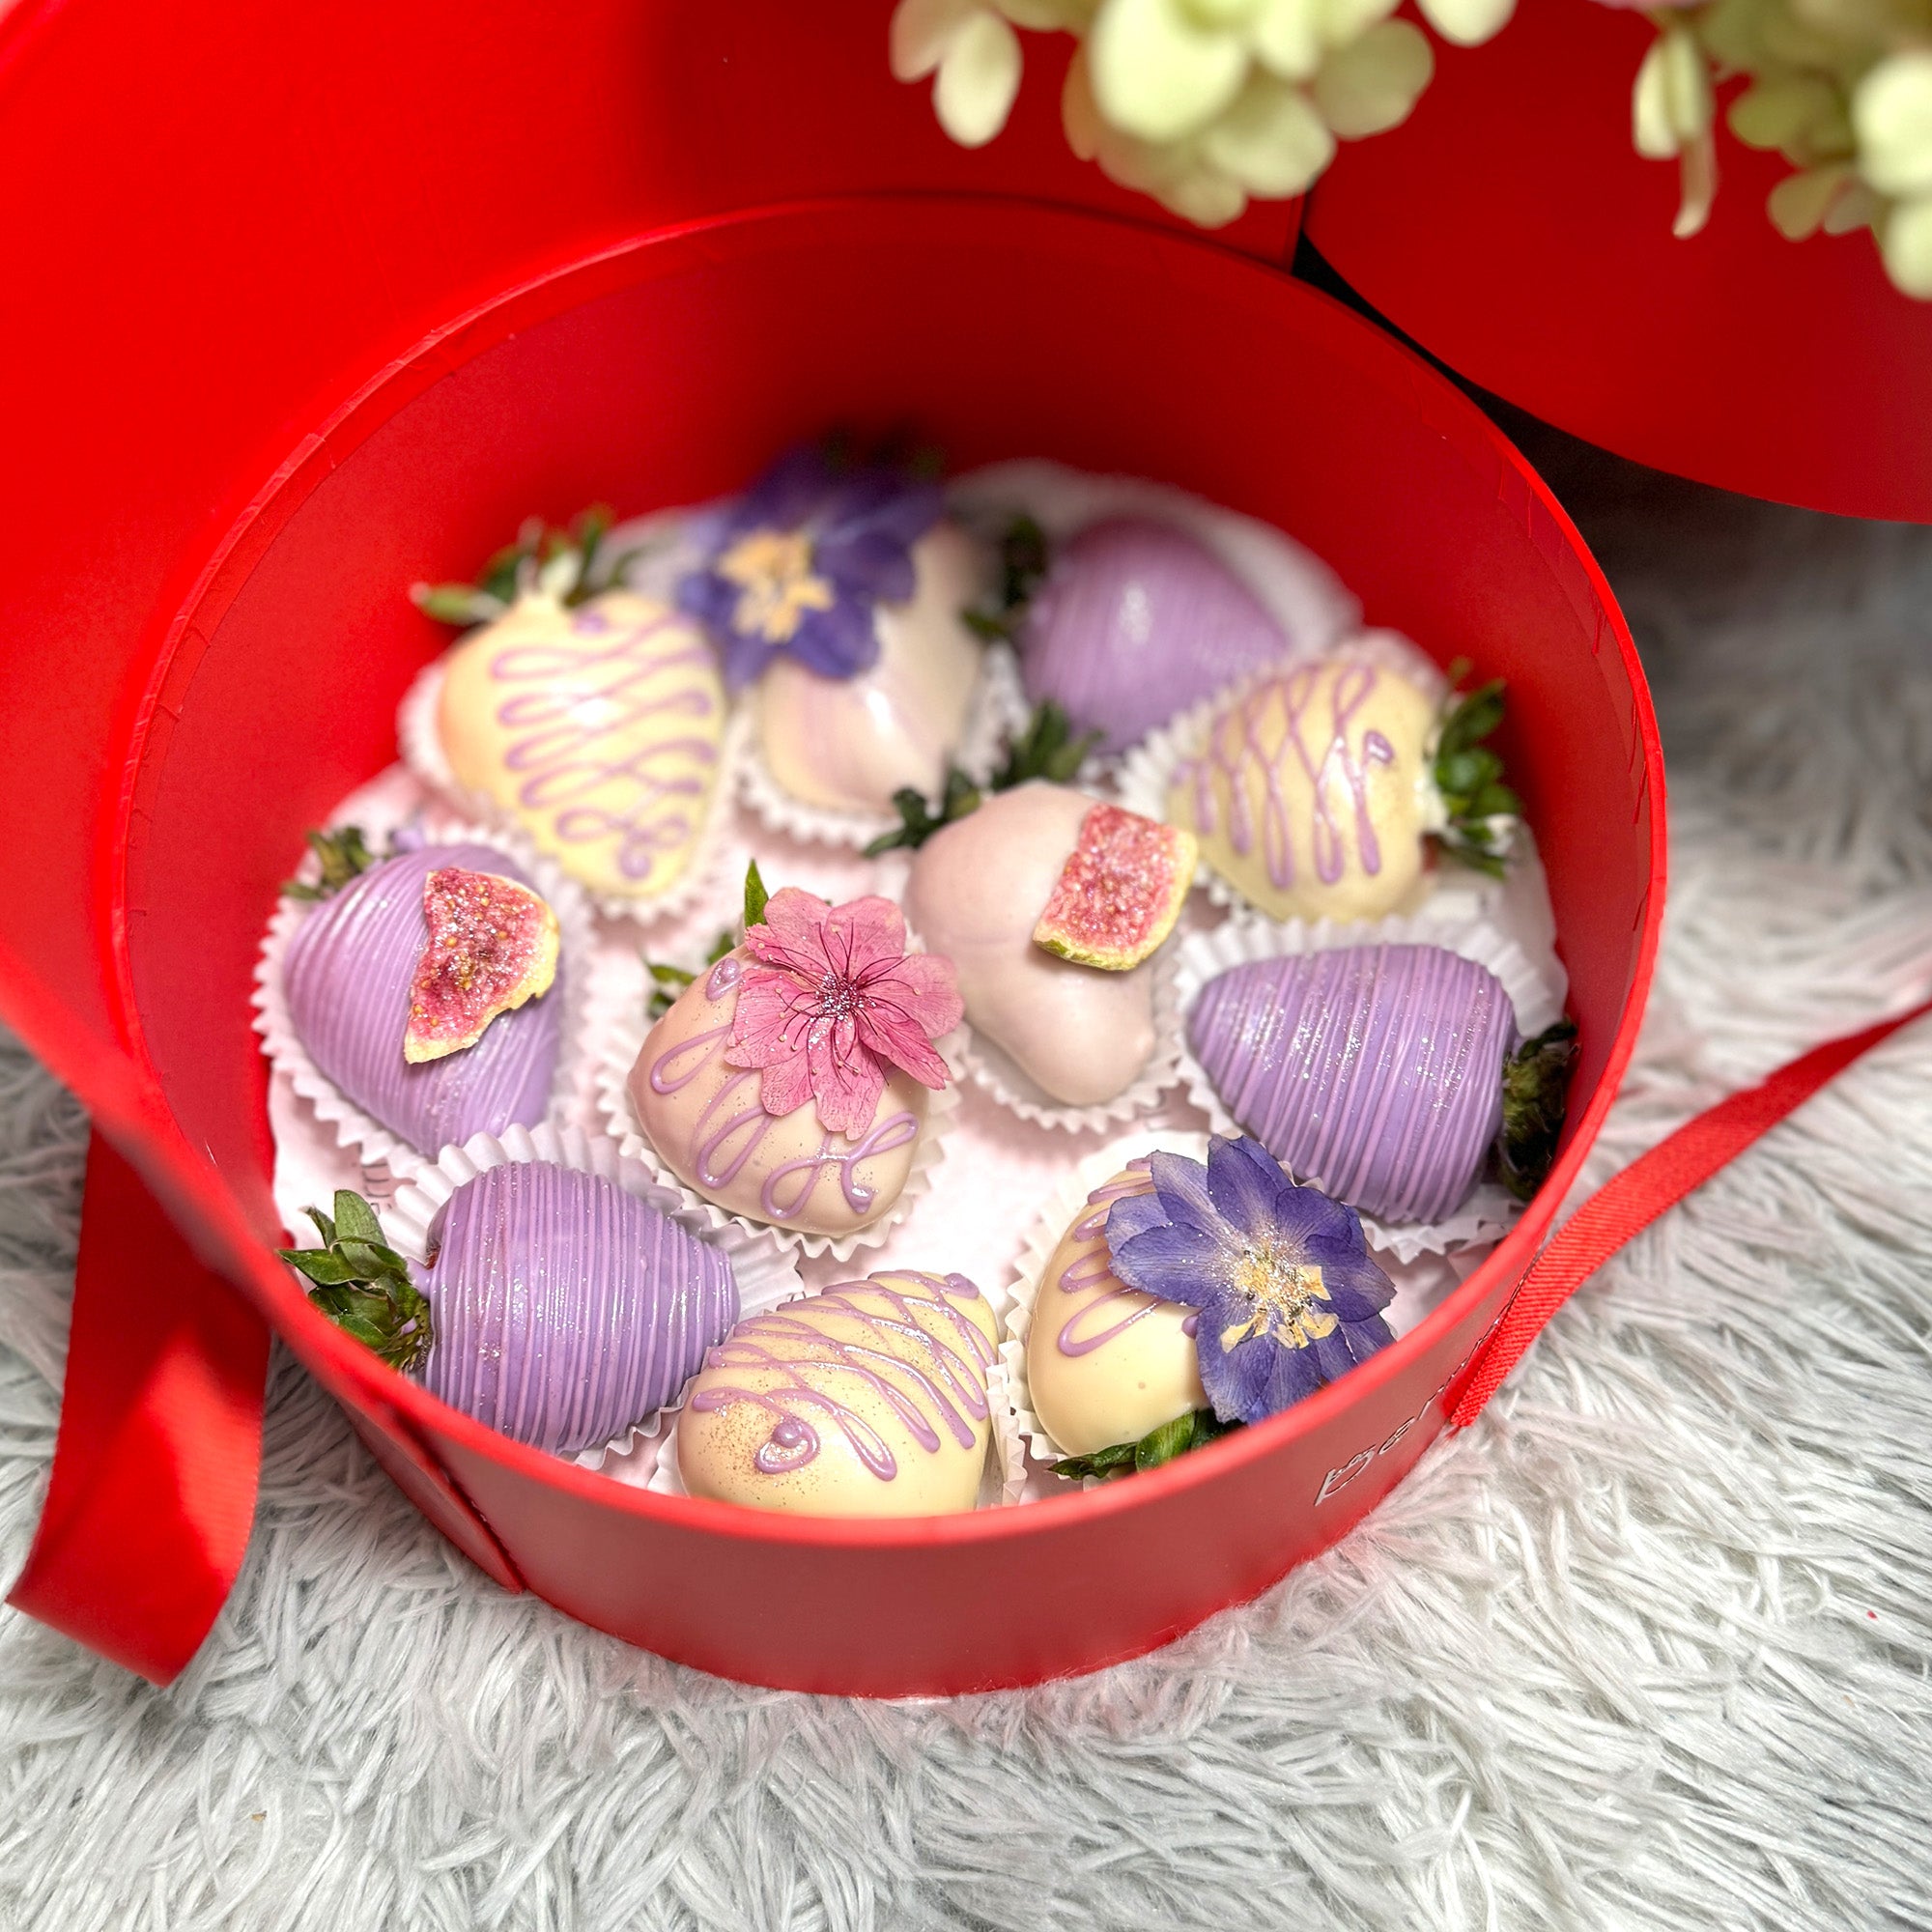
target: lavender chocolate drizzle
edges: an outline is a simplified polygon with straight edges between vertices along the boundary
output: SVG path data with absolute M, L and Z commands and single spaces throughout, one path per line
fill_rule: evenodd
M 1158 1299 L 1124 1286 L 1112 1273 L 1104 1234 L 1108 1213 L 1116 1201 L 1151 1191 L 1152 1185 L 1145 1156 L 1128 1162 L 1126 1173 L 1102 1184 L 1088 1195 L 1089 1210 L 1068 1229 L 1071 1240 L 1099 1242 L 1097 1246 L 1065 1268 L 1058 1281 L 1062 1293 L 1070 1296 L 1099 1290 L 1069 1314 L 1055 1339 L 1061 1353 L 1075 1357 L 1093 1352 L 1122 1334 L 1160 1304 Z M 1195 1332 L 1195 1318 L 1191 1313 L 1182 1325 L 1189 1337 Z
M 1233 1117 L 1295 1176 L 1378 1219 L 1431 1223 L 1455 1212 L 1474 1187 L 1501 1122 L 1503 1063 L 1516 1042 L 1515 1011 L 1503 986 L 1486 968 L 1437 946 L 1382 945 L 1306 953 L 1242 964 L 1208 982 L 1187 1018 L 1190 1045 Z
M 433 1263 L 411 1271 L 432 1305 L 436 1341 L 422 1374 L 426 1386 L 446 1402 L 518 1440 L 565 1456 L 608 1443 L 673 1397 L 738 1315 L 738 1291 L 727 1258 L 636 1197 L 599 1176 L 547 1162 L 512 1162 L 487 1171 L 456 1191 L 441 1212 Z
M 532 773 L 519 788 L 519 803 L 527 812 L 549 811 L 555 839 L 570 845 L 615 838 L 617 869 L 628 879 L 647 880 L 662 853 L 679 851 L 692 838 L 695 806 L 681 811 L 680 801 L 701 801 L 708 781 L 701 774 L 664 774 L 655 768 L 671 757 L 692 756 L 702 766 L 715 765 L 719 750 L 708 736 L 678 730 L 677 718 L 709 718 L 717 706 L 701 679 L 651 697 L 639 689 L 671 670 L 709 664 L 708 648 L 693 637 L 668 652 L 653 641 L 668 626 L 685 627 L 673 612 L 614 628 L 605 613 L 592 608 L 575 615 L 569 639 L 511 646 L 490 659 L 489 673 L 497 684 L 534 686 L 503 699 L 496 718 L 506 730 L 526 732 L 507 747 L 503 765 L 514 774 Z M 612 783 L 627 784 L 637 797 L 624 811 L 577 802 Z M 592 698 L 567 685 L 601 672 L 609 674 Z M 656 737 L 640 737 L 640 727 L 662 724 L 668 728 Z
M 903 1270 L 839 1286 L 752 1318 L 706 1356 L 704 1367 L 778 1373 L 781 1379 L 766 1390 L 716 1382 L 699 1389 L 689 1402 L 693 1412 L 719 1412 L 737 1403 L 750 1403 L 776 1417 L 771 1433 L 752 1458 L 760 1474 L 781 1476 L 812 1462 L 822 1442 L 812 1418 L 840 1431 L 863 1465 L 879 1481 L 895 1480 L 899 1467 L 891 1446 L 880 1432 L 832 1391 L 841 1382 L 869 1388 L 884 1401 L 919 1447 L 930 1454 L 940 1451 L 943 1428 L 963 1450 L 973 1448 L 979 1424 L 988 1418 L 987 1372 L 997 1355 L 993 1345 L 957 1303 L 980 1301 L 978 1287 L 964 1277 Z M 825 1331 L 825 1318 L 851 1318 L 867 1339 L 848 1342 Z M 917 1320 L 920 1307 L 945 1317 L 959 1346 L 944 1341 Z M 804 1354 L 781 1353 L 781 1347 L 806 1350 Z
M 452 865 L 531 885 L 515 862 L 488 845 L 430 845 L 380 863 L 307 914 L 290 940 L 281 969 L 294 1030 L 318 1069 L 355 1104 L 426 1156 L 480 1131 L 498 1135 L 514 1124 L 537 1124 L 546 1115 L 560 1044 L 562 985 L 572 962 L 559 960 L 555 980 L 547 993 L 494 1020 L 474 1046 L 432 1062 L 411 1065 L 403 1057 L 412 975 L 429 934 L 422 902 L 424 880 L 436 868 Z
M 836 1136 L 827 1132 L 815 1152 L 780 1164 L 765 1178 L 759 1197 L 764 1218 L 781 1224 L 801 1214 L 826 1173 L 836 1173 L 851 1211 L 864 1216 L 872 1207 L 876 1191 L 858 1178 L 860 1163 L 906 1146 L 919 1135 L 919 1120 L 904 1110 L 882 1117 L 849 1151 L 835 1151 Z M 695 1122 L 691 1163 L 700 1187 L 711 1191 L 730 1184 L 763 1144 L 775 1122 L 759 1100 L 760 1074 L 753 1069 L 736 1071 L 707 1103 Z M 687 1086 L 725 1051 L 730 1030 L 728 1022 L 695 1035 L 656 1055 L 646 1075 L 654 1092 L 667 1096 Z M 728 954 L 713 966 L 704 982 L 704 997 L 714 1003 L 738 984 L 744 968 L 736 955 Z M 781 1184 L 801 1173 L 805 1178 L 789 1201 L 781 1197 Z
M 1350 662 L 1340 667 L 1329 686 L 1328 717 L 1315 718 L 1315 692 L 1326 667 L 1317 664 L 1296 667 L 1257 688 L 1214 722 L 1205 751 L 1176 766 L 1174 783 L 1192 787 L 1195 829 L 1207 836 L 1219 824 L 1213 779 L 1220 777 L 1228 787 L 1228 841 L 1238 856 L 1252 852 L 1259 835 L 1270 882 L 1282 890 L 1295 883 L 1294 830 L 1282 781 L 1292 759 L 1312 786 L 1311 848 L 1317 874 L 1323 884 L 1334 885 L 1347 869 L 1350 841 L 1331 796 L 1338 779 L 1352 805 L 1355 854 L 1365 874 L 1380 872 L 1381 857 L 1367 790 L 1369 767 L 1395 763 L 1395 751 L 1382 731 L 1371 728 L 1363 736 L 1359 753 L 1349 742 L 1354 716 L 1375 692 L 1380 673 L 1371 665 Z M 1259 725 L 1268 696 L 1278 692 L 1286 718 L 1283 744 L 1271 754 L 1262 743 Z M 1259 829 L 1246 780 L 1256 769 L 1262 774 L 1263 795 Z

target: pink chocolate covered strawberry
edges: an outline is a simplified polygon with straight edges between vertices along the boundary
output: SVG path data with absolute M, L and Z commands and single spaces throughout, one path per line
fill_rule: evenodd
M 1033 781 L 998 794 L 925 838 L 914 864 L 905 895 L 908 916 L 925 943 L 953 959 L 969 1023 L 998 1046 L 1045 1095 L 1071 1108 L 1104 1104 L 1128 1090 L 1156 1047 L 1149 959 L 1172 927 L 1193 873 L 1193 839 L 1062 785 Z

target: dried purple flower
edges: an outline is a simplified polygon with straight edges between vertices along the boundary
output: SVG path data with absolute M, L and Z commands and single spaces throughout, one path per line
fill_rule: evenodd
M 1113 1272 L 1126 1286 L 1200 1310 L 1195 1338 L 1203 1385 L 1221 1421 L 1252 1423 L 1293 1406 L 1394 1340 L 1382 1314 L 1393 1295 L 1393 1283 L 1369 1254 L 1358 1214 L 1315 1189 L 1293 1182 L 1259 1142 L 1245 1138 L 1211 1140 L 1206 1164 L 1159 1151 L 1148 1158 L 1155 1191 L 1120 1200 L 1110 1210 L 1106 1230 Z

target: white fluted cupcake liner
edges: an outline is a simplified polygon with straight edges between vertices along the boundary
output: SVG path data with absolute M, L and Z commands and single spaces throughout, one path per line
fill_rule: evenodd
M 598 1016 L 594 1028 L 598 1042 L 593 1088 L 598 1116 L 626 1157 L 642 1162 L 665 1186 L 677 1190 L 687 1205 L 705 1215 L 712 1226 L 734 1225 L 749 1233 L 766 1233 L 811 1260 L 827 1255 L 842 1264 L 862 1250 L 880 1246 L 932 1186 L 934 1173 L 944 1156 L 944 1141 L 958 1113 L 960 1069 L 957 1032 L 935 1043 L 952 1077 L 945 1088 L 929 1094 L 927 1113 L 904 1186 L 893 1206 L 867 1225 L 838 1236 L 789 1229 L 725 1210 L 687 1185 L 675 1175 L 644 1134 L 629 1096 L 627 1079 L 653 1023 L 644 1014 L 650 988 L 640 983 L 619 996 Z
M 1028 1477 L 1025 1440 L 1018 1427 L 1009 1383 L 1009 1372 L 1002 1355 L 989 1372 L 988 1382 L 992 1435 L 986 1478 L 982 1484 L 980 1507 L 1010 1507 L 1022 1501 Z
M 1179 949 L 1177 990 L 1182 1018 L 1183 1068 L 1189 1100 L 1208 1114 L 1217 1134 L 1242 1133 L 1185 1039 L 1185 1017 L 1207 981 L 1238 965 L 1302 953 L 1387 944 L 1437 946 L 1486 967 L 1500 981 L 1514 1006 L 1520 1034 L 1530 1038 L 1562 1017 L 1568 979 L 1552 952 L 1536 958 L 1516 941 L 1483 923 L 1434 920 L 1426 914 L 1368 923 L 1271 923 L 1253 918 L 1237 919 L 1187 936 Z M 1385 1223 L 1364 1214 L 1360 1217 L 1372 1246 L 1407 1264 L 1419 1256 L 1491 1244 L 1508 1231 L 1521 1207 L 1502 1186 L 1482 1181 L 1456 1214 L 1432 1224 Z
M 1013 1417 L 1005 1365 L 996 1360 L 988 1375 L 988 1405 L 991 1429 L 986 1462 L 976 1509 L 1011 1506 L 1020 1502 L 1027 1479 L 1025 1443 Z M 689 1496 L 678 1455 L 678 1424 L 689 1386 L 676 1403 L 661 1412 L 664 1426 L 656 1463 L 646 1488 L 660 1494 Z
M 1278 667 L 1245 676 L 1155 730 L 1122 758 L 1115 775 L 1121 804 L 1145 816 L 1166 823 L 1168 794 L 1178 766 L 1200 752 L 1215 720 L 1261 683 L 1280 673 Z M 1325 658 L 1371 664 L 1418 685 L 1439 706 L 1451 689 L 1441 670 L 1412 641 L 1390 630 L 1359 632 L 1321 655 Z M 1238 889 L 1213 867 L 1204 848 L 1196 880 L 1218 908 L 1260 914 Z M 1426 757 L 1418 777 L 1424 830 L 1439 829 L 1444 822 L 1441 801 L 1433 780 L 1433 759 Z M 1421 891 L 1425 896 L 1434 884 L 1434 873 L 1425 873 Z
M 645 1489 L 655 1493 L 677 1496 L 688 1496 L 690 1492 L 684 1482 L 677 1453 L 678 1419 L 682 1411 L 685 1397 L 682 1393 L 677 1402 L 668 1406 L 660 1414 L 661 1428 L 657 1460 Z
M 1070 1226 L 1089 1209 L 1089 1196 L 1134 1159 L 1154 1151 L 1172 1152 L 1200 1162 L 1206 1158 L 1209 1136 L 1200 1132 L 1164 1131 L 1122 1137 L 1083 1159 L 1064 1176 L 1028 1233 L 1015 1267 L 1000 1354 L 1006 1369 L 1014 1428 L 1035 1461 L 1051 1465 L 1067 1455 L 1044 1427 L 1032 1407 L 1027 1363 L 1027 1344 L 1038 1290 L 1053 1256 Z M 1082 1488 L 1097 1487 L 1098 1478 L 1086 1478 Z
M 642 1201 L 724 1255 L 737 1284 L 740 1318 L 764 1311 L 803 1292 L 794 1256 L 769 1237 L 751 1236 L 739 1228 L 708 1228 L 640 1163 L 626 1158 L 613 1140 L 546 1123 L 532 1129 L 513 1128 L 501 1137 L 480 1134 L 441 1150 L 434 1162 L 423 1165 L 379 1212 L 391 1244 L 414 1261 L 425 1261 L 434 1219 L 457 1190 L 488 1170 L 519 1162 L 546 1162 L 595 1175 Z M 665 1409 L 640 1419 L 610 1442 L 570 1459 L 585 1468 L 601 1469 L 609 1458 L 631 1455 L 639 1438 L 657 1435 Z
M 898 829 L 901 821 L 894 811 L 850 810 L 814 805 L 794 797 L 780 785 L 764 758 L 755 723 L 756 692 L 744 708 L 748 726 L 735 761 L 739 798 L 761 821 L 777 832 L 803 840 L 861 850 L 874 839 Z M 1029 712 L 1012 648 L 994 642 L 984 647 L 980 676 L 952 762 L 977 781 L 983 781 L 1000 764 L 1008 740 L 1025 726 Z
M 1010 1055 L 987 1037 L 966 1026 L 959 1055 L 966 1077 L 1021 1120 L 1066 1133 L 1099 1132 L 1147 1115 L 1182 1076 L 1181 1010 L 1178 991 L 1178 940 L 1171 938 L 1146 966 L 1151 975 L 1154 1043 L 1150 1058 L 1133 1082 L 1111 1100 L 1083 1107 L 1058 1102 L 1027 1076 Z
M 288 946 L 305 918 L 327 903 L 281 898 L 260 947 L 253 978 L 253 1026 L 275 1071 L 286 1074 L 295 1093 L 310 1105 L 317 1119 L 334 1128 L 337 1146 L 354 1151 L 364 1165 L 385 1161 L 397 1178 L 411 1178 L 429 1158 L 355 1104 L 319 1069 L 297 1033 L 287 1000 L 283 970 Z M 549 1105 L 554 1111 L 566 1103 L 577 1082 L 586 1048 L 595 934 L 586 899 L 576 884 L 520 836 L 489 824 L 452 824 L 424 838 L 425 847 L 470 843 L 486 845 L 515 860 L 558 919 L 563 985 L 558 1055 Z M 311 877 L 316 868 L 312 857 L 298 870 L 298 876 Z
M 671 921 L 690 911 L 716 889 L 731 855 L 727 803 L 749 736 L 747 717 L 742 707 L 732 708 L 721 737 L 716 779 L 706 808 L 705 819 L 685 867 L 664 892 L 648 895 L 600 894 L 579 887 L 603 917 L 649 925 Z M 532 845 L 527 830 L 489 793 L 462 784 L 450 767 L 437 727 L 447 652 L 418 673 L 397 709 L 397 737 L 403 762 L 421 784 L 484 825 L 504 828 Z

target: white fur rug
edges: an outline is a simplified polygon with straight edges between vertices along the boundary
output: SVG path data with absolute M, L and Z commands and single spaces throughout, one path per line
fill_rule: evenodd
M 0 1925 L 10 1928 L 753 1928 L 1508 1927 L 1841 1928 L 1932 1924 L 1932 1026 L 1894 1043 L 1653 1233 L 1564 1311 L 1477 1430 L 1436 1450 L 1382 1512 L 1334 1554 L 1161 1655 L 1092 1679 L 947 1706 L 875 1707 L 741 1690 L 628 1650 L 483 1582 L 412 1514 L 301 1372 L 277 1362 L 256 1537 L 239 1591 L 197 1663 L 162 1693 L 0 1611 Z M 1605 1172 L 1727 1088 L 1915 993 L 1932 975 L 1932 535 L 1753 508 L 1537 440 L 1627 600 L 1656 676 L 1672 764 L 1676 877 L 1663 968 L 1641 1061 L 1602 1155 Z M 16 1051 L 0 1065 L 0 1575 L 23 1555 L 52 1447 L 83 1130 L 77 1111 Z

